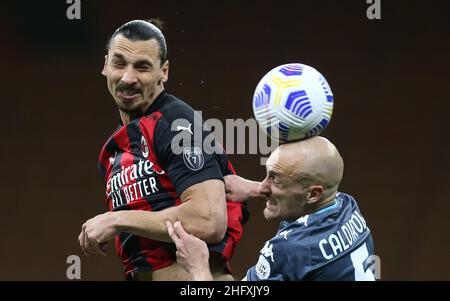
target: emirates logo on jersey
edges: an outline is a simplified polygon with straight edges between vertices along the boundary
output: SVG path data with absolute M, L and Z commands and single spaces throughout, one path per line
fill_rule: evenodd
M 158 176 L 166 174 L 164 171 L 148 159 L 144 160 L 140 159 L 138 162 L 130 165 L 122 165 L 120 170 L 112 174 L 108 179 L 106 185 L 106 192 L 107 198 L 111 197 L 112 203 L 112 207 L 116 208 L 136 200 L 142 199 L 152 194 L 158 193 L 160 189 L 157 180 Z
M 147 142 L 144 136 L 142 134 L 141 141 L 141 151 L 144 158 L 147 158 L 149 154 L 149 150 Z

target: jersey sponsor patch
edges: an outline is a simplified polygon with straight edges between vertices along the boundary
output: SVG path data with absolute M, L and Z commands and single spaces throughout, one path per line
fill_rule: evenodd
M 257 275 L 260 279 L 267 279 L 270 275 L 271 270 L 270 265 L 270 264 L 266 258 L 262 255 L 261 254 L 255 268 Z
M 199 170 L 203 167 L 204 163 L 204 156 L 202 151 L 200 147 L 196 146 L 192 146 L 194 147 L 185 147 L 183 150 L 183 159 L 185 164 L 190 170 L 195 171 Z

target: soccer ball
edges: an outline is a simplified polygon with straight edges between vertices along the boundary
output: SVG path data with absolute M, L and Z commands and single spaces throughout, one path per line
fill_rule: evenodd
M 267 134 L 271 138 L 281 143 L 305 139 L 312 136 L 318 135 L 326 128 L 330 121 L 333 109 L 333 94 L 325 78 L 314 68 L 303 64 L 295 63 L 279 66 L 269 71 L 260 81 L 255 90 L 253 98 L 253 109 L 254 115 L 259 125 Z

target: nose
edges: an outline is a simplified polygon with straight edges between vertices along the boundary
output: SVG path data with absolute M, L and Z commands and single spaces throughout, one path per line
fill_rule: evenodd
M 135 73 L 133 69 L 131 68 L 127 68 L 121 79 L 122 82 L 129 85 L 133 84 L 137 82 L 137 78 Z
M 266 196 L 270 195 L 271 192 L 269 182 L 267 176 L 260 184 L 259 189 L 259 193 L 264 195 Z

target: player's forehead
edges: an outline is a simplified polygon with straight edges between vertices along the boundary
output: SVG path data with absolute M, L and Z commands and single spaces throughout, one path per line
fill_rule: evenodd
M 154 63 L 159 62 L 159 46 L 158 42 L 154 39 L 143 41 L 141 40 L 137 41 L 133 41 L 128 39 L 122 35 L 118 35 L 112 40 L 108 55 L 112 58 L 120 58 L 125 60 L 131 62 L 142 60 L 148 60 Z
M 272 174 L 290 176 L 292 172 L 292 170 L 291 172 L 292 166 L 289 162 L 285 157 L 284 153 L 278 149 L 273 152 L 269 158 L 266 163 L 266 170 L 268 174 Z

